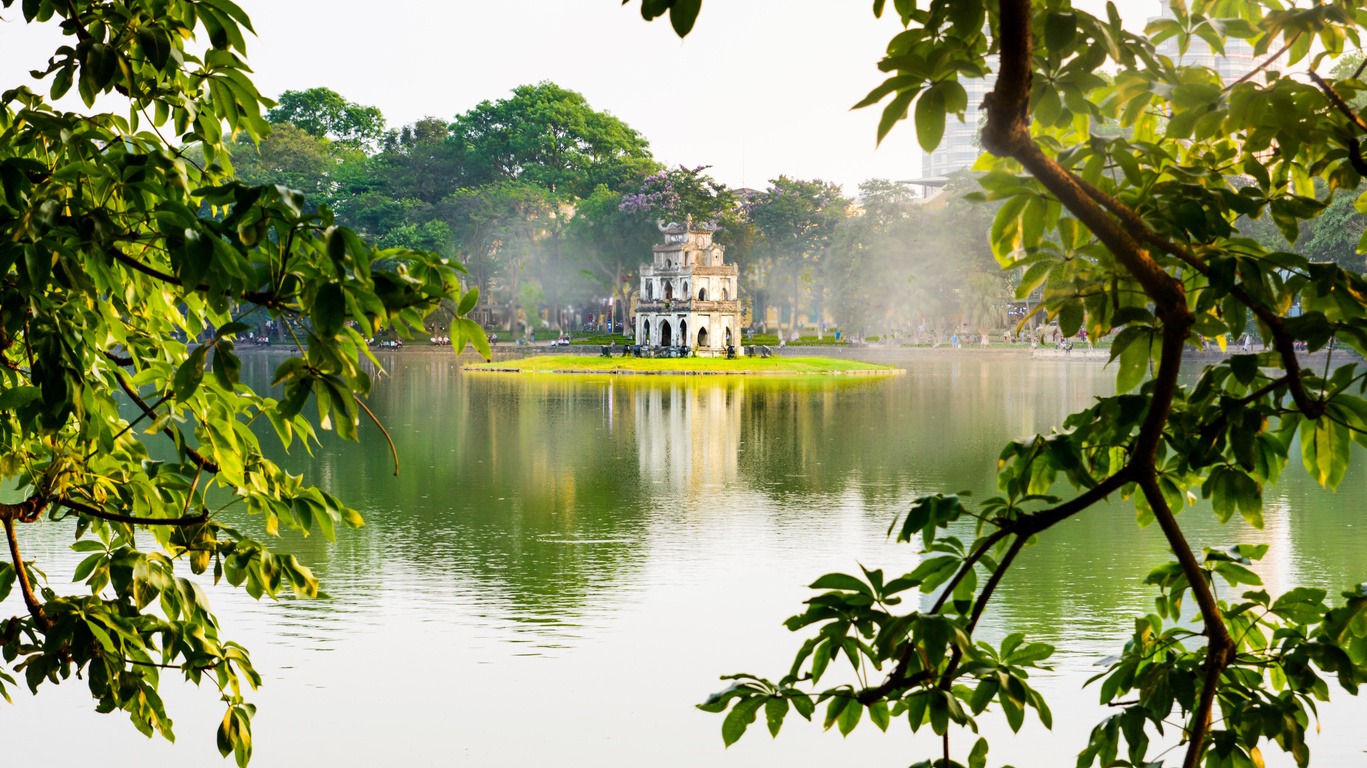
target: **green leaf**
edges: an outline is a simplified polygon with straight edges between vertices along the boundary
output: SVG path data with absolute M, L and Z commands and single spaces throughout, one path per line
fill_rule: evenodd
M 41 395 L 41 391 L 38 387 L 28 386 L 18 386 L 0 392 L 0 411 L 13 411 L 38 399 Z
M 722 730 L 723 741 L 728 747 L 737 741 L 754 721 L 758 710 L 764 703 L 766 699 L 756 696 L 751 696 L 737 701 L 723 721 Z
M 877 141 L 879 145 L 896 123 L 905 118 L 912 101 L 920 91 L 919 87 L 906 90 L 899 91 L 884 109 L 881 116 L 877 132 Z
M 820 577 L 808 587 L 815 590 L 842 590 L 856 592 L 872 596 L 872 592 L 868 584 L 851 575 L 839 573 L 831 573 Z
M 1116 388 L 1117 393 L 1125 393 L 1133 390 L 1142 382 L 1148 373 L 1148 369 L 1150 358 L 1150 348 L 1147 342 L 1142 340 L 1124 348 L 1119 357 Z
M 462 317 L 466 316 L 474 309 L 478 302 L 479 296 L 479 290 L 477 286 L 471 288 L 462 296 L 457 309 L 457 314 Z
M 231 390 L 239 383 L 242 365 L 239 357 L 234 354 L 232 343 L 226 340 L 221 340 L 215 345 L 212 361 L 212 369 L 217 381 L 224 389 Z
M 870 720 L 882 731 L 886 732 L 889 725 L 891 717 L 888 705 L 886 701 L 880 699 L 873 702 L 868 705 Z
M 701 0 L 674 0 L 670 10 L 670 22 L 677 35 L 681 38 L 686 37 L 691 31 L 695 23 L 701 7 Z
M 840 711 L 838 722 L 838 727 L 842 736 L 846 736 L 856 727 L 862 716 L 864 707 L 857 700 L 849 699 L 847 705 Z
M 1070 338 L 1076 335 L 1084 322 L 1084 309 L 1082 303 L 1077 301 L 1068 301 L 1061 306 L 1058 313 L 1059 329 L 1063 336 Z
M 1303 463 L 1307 472 L 1324 488 L 1335 489 L 1345 475 L 1350 457 L 1351 439 L 1347 429 L 1324 418 L 1312 421 L 1308 419 L 1302 422 L 1299 435 L 1301 443 Z
M 173 379 L 173 390 L 176 400 L 182 402 L 192 396 L 202 382 L 205 371 L 205 361 L 208 350 L 208 346 L 199 346 L 194 349 L 188 357 L 178 368 Z
M 453 323 L 450 335 L 454 347 L 456 338 L 462 339 L 460 347 L 456 347 L 457 354 L 463 350 L 464 343 L 468 341 L 486 361 L 492 360 L 492 352 L 487 338 L 482 327 L 469 318 L 462 317 Z
M 345 317 L 346 306 L 345 297 L 341 286 L 334 283 L 328 283 L 320 288 L 315 298 L 311 315 L 317 333 L 324 338 L 331 338 L 341 331 Z
M 944 135 L 946 115 L 945 96 L 942 83 L 936 83 L 927 89 L 917 101 L 915 109 L 915 121 L 918 141 L 925 153 L 933 152 L 939 145 Z
M 1061 53 L 1075 40 L 1077 29 L 1077 14 L 1070 12 L 1055 12 L 1047 13 L 1045 20 L 1045 44 L 1052 53 Z
M 780 697 L 771 697 L 765 703 L 765 710 L 767 726 L 772 737 L 777 737 L 789 708 L 787 699 Z
M 986 738 L 980 737 L 975 743 L 968 758 L 968 768 L 985 768 L 989 749 L 989 745 Z

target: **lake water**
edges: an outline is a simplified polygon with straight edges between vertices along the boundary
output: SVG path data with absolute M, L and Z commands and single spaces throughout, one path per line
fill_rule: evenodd
M 728 751 L 720 739 L 721 718 L 693 709 L 728 673 L 747 671 L 778 677 L 802 639 L 779 625 L 809 595 L 804 585 L 830 570 L 857 571 L 859 563 L 897 573 L 914 568 L 916 552 L 886 539 L 889 522 L 919 492 L 993 489 L 995 457 L 1004 441 L 1049 428 L 1111 387 L 1113 373 L 1095 361 L 1036 361 L 1005 354 L 908 353 L 881 358 L 909 369 L 905 376 L 857 380 L 529 377 L 462 374 L 450 355 L 408 352 L 381 358 L 392 374 L 378 385 L 371 405 L 394 434 L 403 462 L 396 478 L 387 446 L 371 431 L 361 445 L 327 440 L 314 458 L 291 458 L 290 464 L 359 507 L 370 525 L 341 533 L 335 546 L 317 538 L 285 542 L 321 575 L 329 600 L 256 603 L 227 589 L 211 591 L 227 635 L 248 644 L 267 683 L 256 695 L 255 766 L 826 766 L 836 763 L 898 767 L 935 755 L 939 741 L 896 720 L 884 735 L 866 721 L 847 739 L 792 717 L 776 741 L 760 725 Z M 1072 519 L 1022 555 L 983 621 L 992 638 L 1015 630 L 1060 647 L 1053 672 L 1038 676 L 1056 715 L 1052 734 L 1030 719 L 1019 737 L 995 739 L 991 765 L 1070 766 L 1101 711 L 1094 689 L 1078 690 L 1098 658 L 1116 651 L 1151 598 L 1141 579 L 1167 556 L 1160 533 L 1134 527 L 1132 509 L 1118 503 Z M 162 687 L 177 727 L 177 745 L 142 738 L 120 715 L 97 716 L 80 681 L 0 706 L 4 765 L 205 766 L 221 765 L 212 736 L 222 710 L 212 691 L 179 684 L 168 673 Z M 1181 515 L 1199 545 L 1266 542 L 1273 548 L 1259 570 L 1274 593 L 1305 584 L 1337 591 L 1367 579 L 1366 474 L 1355 470 L 1336 495 L 1319 491 L 1293 461 L 1281 486 L 1268 493 L 1266 529 L 1216 525 L 1204 506 Z M 1367 762 L 1367 707 L 1335 689 L 1336 701 L 1322 710 L 1325 733 L 1313 746 L 1314 766 L 1356 766 Z M 25 550 L 56 580 L 74 566 L 66 528 L 24 530 Z M 267 383 L 276 355 L 248 357 L 244 377 Z M 991 714 L 982 719 L 994 737 L 1006 731 Z

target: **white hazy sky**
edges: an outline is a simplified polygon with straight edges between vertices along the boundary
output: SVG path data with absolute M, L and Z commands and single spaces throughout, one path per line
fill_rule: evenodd
M 668 164 L 711 165 L 713 175 L 727 184 L 760 187 L 779 174 L 838 181 L 852 194 L 860 181 L 873 177 L 910 178 L 920 174 L 919 149 L 909 122 L 898 127 L 878 149 L 874 146 L 879 109 L 848 110 L 883 78 L 875 66 L 889 38 L 900 29 L 890 13 L 875 20 L 869 0 L 708 0 L 690 38 L 678 40 L 665 18 L 648 24 L 640 18 L 638 0 L 625 7 L 617 0 L 394 0 L 382 4 L 353 0 L 238 0 L 252 17 L 258 36 L 248 47 L 257 85 L 266 95 L 316 86 L 328 86 L 351 100 L 380 107 L 392 127 L 429 115 L 449 119 L 484 100 L 503 98 L 517 85 L 549 80 L 584 94 L 592 106 L 620 117 L 647 137 L 657 158 Z M 28 80 L 27 70 L 43 65 L 57 37 L 28 29 L 14 7 L 0 27 L 0 88 Z M 1158 0 L 1120 0 L 1120 8 L 1135 29 L 1158 10 Z

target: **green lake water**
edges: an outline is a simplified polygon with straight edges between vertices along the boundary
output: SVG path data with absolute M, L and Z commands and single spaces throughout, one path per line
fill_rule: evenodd
M 387 446 L 372 429 L 360 445 L 326 439 L 314 457 L 290 458 L 289 464 L 360 508 L 369 525 L 340 533 L 336 545 L 315 539 L 284 542 L 321 574 L 329 600 L 256 603 L 227 589 L 211 591 L 228 635 L 249 645 L 267 684 L 258 692 L 254 766 L 827 766 L 837 764 L 900 767 L 934 755 L 939 742 L 896 721 L 885 735 L 866 722 L 848 739 L 793 718 L 775 742 L 761 726 L 728 751 L 720 739 L 721 718 L 693 709 L 729 672 L 783 673 L 801 639 L 780 626 L 808 594 L 803 586 L 829 570 L 857 571 L 859 563 L 900 573 L 917 565 L 915 549 L 887 541 L 888 523 L 919 492 L 993 489 L 995 457 L 1004 441 L 1049 428 L 1112 387 L 1113 373 L 1096 361 L 1033 361 L 1024 356 L 965 353 L 867 355 L 908 369 L 906 376 L 844 380 L 464 375 L 450 355 L 408 352 L 381 358 L 388 369 L 370 404 L 394 435 L 402 461 L 396 478 Z M 1068 521 L 1022 555 L 984 619 L 983 632 L 996 638 L 1015 630 L 1060 647 L 1054 671 L 1038 676 L 1056 715 L 1052 734 L 1032 721 L 1013 739 L 993 715 L 983 717 L 996 745 L 989 763 L 1029 768 L 1070 765 L 1101 711 L 1094 689 L 1078 690 L 1149 606 L 1143 576 L 1167 556 L 1159 532 L 1135 528 L 1132 508 L 1118 502 Z M 177 745 L 145 740 L 119 715 L 97 716 L 79 680 L 0 707 L 6 765 L 217 766 L 213 732 L 222 711 L 212 692 L 178 684 L 169 675 L 163 685 L 178 730 Z M 1216 524 L 1205 506 L 1182 514 L 1198 544 L 1269 543 L 1272 551 L 1258 569 L 1273 593 L 1303 584 L 1337 591 L 1367 579 L 1367 472 L 1354 470 L 1336 495 L 1319 491 L 1295 464 L 1268 494 L 1265 529 Z M 1367 765 L 1367 706 L 1337 691 L 1312 752 L 1315 766 Z M 61 528 L 25 530 L 25 552 L 63 582 L 75 561 Z M 243 376 L 263 384 L 280 357 L 266 354 L 247 357 Z

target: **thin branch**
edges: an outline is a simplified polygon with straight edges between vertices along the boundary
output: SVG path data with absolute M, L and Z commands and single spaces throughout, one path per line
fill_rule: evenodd
M 184 527 L 201 524 L 207 521 L 209 517 L 207 511 L 175 518 L 167 518 L 125 515 L 120 513 L 111 512 L 80 502 L 67 498 L 57 498 L 52 501 L 57 504 L 68 508 L 85 515 L 115 522 L 138 525 Z
M 1287 52 L 1305 32 L 1297 32 L 1285 45 L 1243 76 L 1226 86 L 1223 92 L 1228 93 L 1236 86 L 1249 80 L 1265 69 Z
M 155 268 L 125 254 L 117 248 L 110 248 L 105 251 L 115 260 L 136 271 L 170 285 L 186 288 L 185 284 L 179 278 Z M 259 305 L 271 307 L 275 306 L 278 298 L 269 292 L 253 291 L 246 291 L 239 295 L 242 300 Z M 196 291 L 210 294 L 214 290 L 206 284 L 199 284 L 191 288 Z
M 1310 70 L 1308 74 L 1318 87 L 1322 90 L 1332 106 L 1345 116 L 1349 121 L 1363 131 L 1367 131 L 1367 121 L 1356 112 L 1329 83 L 1314 70 Z
M 1190 743 L 1183 764 L 1183 768 L 1196 768 L 1200 761 L 1211 724 L 1211 717 L 1220 678 L 1228 664 L 1235 646 L 1224 622 L 1222 613 L 1206 578 L 1159 487 L 1156 475 L 1149 474 L 1141 479 L 1140 486 L 1181 567 L 1200 610 L 1207 640 L 1204 681 L 1198 705 L 1191 715 Z
M 994 546 L 1010 532 L 1005 529 L 1000 529 L 991 534 L 978 545 L 963 562 L 954 576 L 943 588 L 939 596 L 931 608 L 931 613 L 939 613 L 949 597 L 964 577 L 976 567 L 977 562 Z
M 37 625 L 42 629 L 47 630 L 52 624 L 37 599 L 28 576 L 28 570 L 21 556 L 13 519 L 6 516 L 3 520 L 3 525 L 7 540 L 11 559 L 15 569 L 22 596 L 27 609 Z
M 162 430 L 165 434 L 180 445 L 191 462 L 199 469 L 215 474 L 220 471 L 219 465 L 201 454 L 195 449 L 186 444 L 183 437 L 178 432 L 168 425 Z M 137 393 L 121 372 L 116 370 L 115 376 L 124 392 L 142 411 L 144 416 L 155 418 L 154 406 L 149 406 Z M 159 405 L 168 398 L 162 398 Z
M 381 432 L 389 445 L 394 463 L 394 476 L 399 476 L 399 456 L 395 445 L 390 435 L 387 430 L 376 416 L 361 399 L 361 398 L 353 392 L 353 397 L 357 403 L 365 412 Z
M 1318 417 L 1320 409 L 1301 383 L 1301 368 L 1295 352 L 1294 342 L 1286 328 L 1283 318 L 1255 299 L 1236 282 L 1229 287 L 1229 294 L 1252 311 L 1270 330 L 1289 382 L 1291 394 L 1299 407 L 1312 418 Z M 1077 182 L 1084 192 L 1114 215 L 1142 241 L 1178 259 L 1201 274 L 1208 276 L 1211 268 L 1187 247 L 1162 237 L 1135 211 L 1111 195 L 1078 177 Z

